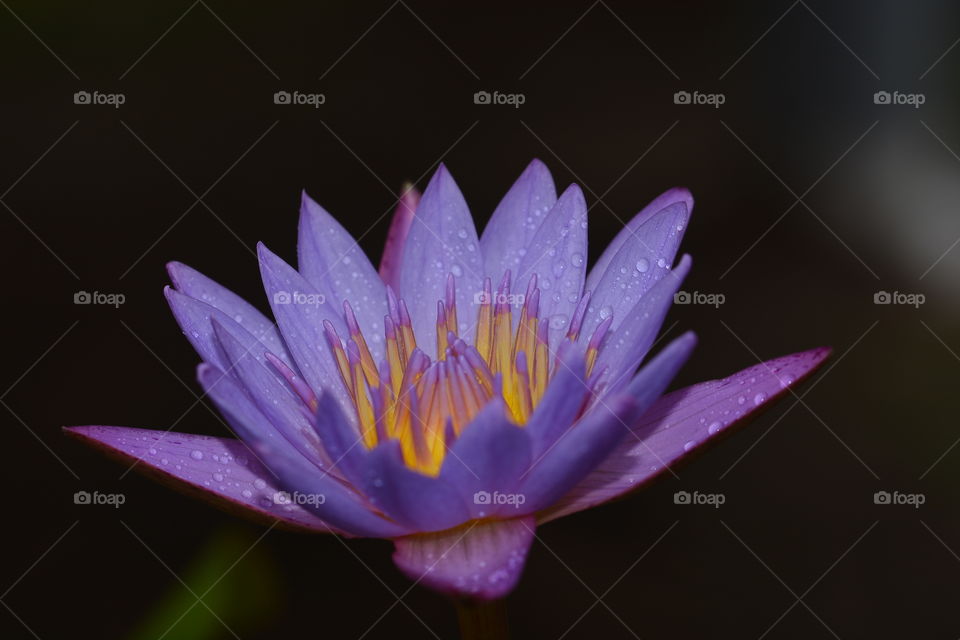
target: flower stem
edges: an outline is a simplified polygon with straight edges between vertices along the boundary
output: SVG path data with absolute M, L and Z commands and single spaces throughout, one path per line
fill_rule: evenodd
M 461 640 L 508 640 L 509 636 L 505 599 L 486 602 L 471 602 L 458 600 L 456 604 L 461 634 Z

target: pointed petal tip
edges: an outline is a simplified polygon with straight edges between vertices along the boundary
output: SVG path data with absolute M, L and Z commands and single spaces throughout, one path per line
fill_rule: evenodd
M 273 474 L 262 465 L 254 452 L 239 440 L 165 431 L 101 425 L 62 426 L 66 435 L 135 470 L 191 497 L 202 499 L 230 514 L 246 518 L 260 524 L 275 526 L 290 530 L 314 533 L 336 533 L 340 532 L 300 507 L 280 508 L 273 498 L 280 489 Z M 230 474 L 230 482 L 209 482 L 222 472 Z
M 686 462 L 744 426 L 815 373 L 833 352 L 831 347 L 818 347 L 761 362 L 724 378 L 703 382 L 662 396 L 639 420 L 632 430 L 643 441 L 639 446 L 634 439 L 623 443 L 596 469 L 568 494 L 540 515 L 540 523 L 592 507 L 636 491 L 681 462 Z

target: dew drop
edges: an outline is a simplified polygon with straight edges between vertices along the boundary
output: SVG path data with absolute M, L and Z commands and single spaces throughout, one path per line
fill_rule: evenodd
M 649 262 L 646 258 L 642 258 L 637 261 L 635 266 L 637 271 L 643 273 L 649 270 Z
M 462 268 L 457 264 L 453 264 L 455 265 L 452 265 L 450 270 L 452 274 L 456 277 L 461 277 L 463 273 Z
M 571 257 L 571 263 L 576 267 L 581 266 L 584 262 L 584 256 L 579 253 L 574 253 Z
M 195 460 L 202 460 L 203 458 L 203 454 L 201 451 L 197 450 L 192 450 L 189 456 Z
M 613 310 L 611 306 L 608 305 L 601 308 L 599 312 L 599 317 L 603 320 L 609 317 L 613 314 Z
M 684 452 L 688 452 L 695 448 L 697 443 L 694 441 L 689 441 L 684 444 Z
M 722 426 L 720 422 L 714 422 L 709 425 L 708 429 L 708 433 L 711 435 L 715 434 L 720 430 Z
M 761 393 L 756 394 L 753 400 L 755 406 L 758 406 L 762 404 L 766 399 L 766 394 L 761 392 Z

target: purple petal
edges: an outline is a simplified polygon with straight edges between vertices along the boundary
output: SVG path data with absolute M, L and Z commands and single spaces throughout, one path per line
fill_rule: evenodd
M 538 287 L 541 291 L 540 302 L 540 318 L 549 323 L 550 343 L 557 344 L 566 333 L 573 312 L 582 294 L 586 267 L 587 241 L 586 205 L 581 189 L 576 185 L 571 185 L 562 195 L 547 215 L 526 248 L 526 253 L 514 277 L 518 289 L 525 287 L 530 277 L 536 274 Z
M 613 315 L 612 331 L 632 314 L 635 306 L 660 280 L 668 275 L 689 217 L 685 202 L 678 202 L 657 212 L 621 243 L 621 247 L 612 258 L 602 277 L 596 278 L 596 267 L 591 273 L 589 288 L 592 293 L 589 306 L 601 312 L 587 315 L 584 320 L 581 338 L 586 340 L 604 317 Z
M 437 531 L 453 527 L 466 521 L 470 516 L 466 503 L 455 488 L 436 477 L 427 476 L 411 469 L 403 463 L 399 440 L 389 440 L 370 450 L 366 457 L 364 490 L 375 507 L 401 524 L 413 530 L 422 532 Z
M 137 463 L 135 469 L 189 495 L 207 500 L 228 512 L 266 524 L 278 519 L 284 526 L 319 532 L 336 532 L 319 518 L 295 505 L 278 505 L 273 498 L 280 489 L 276 478 L 243 442 L 235 439 L 122 427 L 100 426 L 64 427 L 69 435 L 129 465 Z
M 270 351 L 269 347 L 247 331 L 245 327 L 221 311 L 199 300 L 183 294 L 167 286 L 164 293 L 175 318 L 184 334 L 203 360 L 211 363 L 224 370 L 228 369 L 229 365 L 224 358 L 212 326 L 215 321 L 227 327 L 243 341 L 253 356 L 264 362 L 266 352 Z M 285 354 L 281 357 L 290 357 Z
M 468 329 L 476 315 L 474 296 L 481 292 L 483 268 L 476 232 L 468 207 L 458 187 L 442 163 L 428 185 L 419 204 L 407 238 L 400 273 L 400 294 L 407 303 L 419 345 L 428 355 L 436 352 L 436 330 L 437 302 L 444 299 L 448 274 L 454 275 L 456 286 L 456 299 L 458 318 L 463 328 Z
M 303 377 L 318 396 L 325 389 L 335 394 L 343 409 L 348 410 L 353 406 L 348 397 L 324 332 L 323 321 L 328 320 L 343 339 L 348 333 L 338 305 L 332 304 L 295 270 L 261 244 L 258 248 L 261 272 L 266 292 L 281 332 Z
M 275 324 L 258 310 L 239 296 L 204 275 L 184 264 L 177 262 L 167 263 L 167 270 L 176 290 L 183 294 L 215 308 L 240 325 L 259 340 L 273 353 L 279 357 L 289 366 L 293 362 Z M 209 333 L 213 329 L 207 325 L 204 329 Z M 193 336 L 188 332 L 188 339 Z
M 391 222 L 381 259 L 379 272 L 382 280 L 396 290 L 400 288 L 399 276 L 402 259 L 403 251 L 412 222 L 421 197 L 419 191 L 412 185 L 407 184 L 403 189 Z
M 357 494 L 332 476 L 319 469 L 305 458 L 286 440 L 278 435 L 271 437 L 271 426 L 246 393 L 232 379 L 209 365 L 201 365 L 197 373 L 201 384 L 236 432 L 277 477 L 279 486 L 294 495 L 303 496 L 306 500 L 301 506 L 343 532 L 360 537 L 392 538 L 410 533 L 409 529 L 400 526 L 381 517 Z
M 378 360 L 382 357 L 384 349 L 383 334 L 383 319 L 387 312 L 386 294 L 383 282 L 358 243 L 333 217 L 303 192 L 302 199 L 298 246 L 298 263 L 301 274 L 320 292 L 326 292 L 334 298 L 328 302 L 338 309 L 344 300 L 349 301 L 374 357 Z
M 662 394 L 679 369 L 687 360 L 696 342 L 695 336 L 690 332 L 673 341 L 652 359 L 636 377 L 628 395 L 600 400 L 579 422 L 571 427 L 534 463 L 520 491 L 526 498 L 525 513 L 546 508 L 562 497 L 605 459 L 627 436 L 631 439 L 629 426 Z
M 396 539 L 394 561 L 400 570 L 412 580 L 438 591 L 462 598 L 481 600 L 491 600 L 503 598 L 515 587 L 522 573 L 527 554 L 534 538 L 535 525 L 532 518 L 519 518 L 508 520 L 475 521 L 453 530 L 432 534 L 425 534 Z
M 497 281 L 507 269 L 516 270 L 545 215 L 552 209 L 557 199 L 554 183 L 547 167 L 540 160 L 534 159 L 508 191 L 493 213 L 480 239 L 480 244 L 484 261 L 484 275 L 488 276 Z
M 674 392 L 660 398 L 632 429 L 642 441 L 632 438 L 626 440 L 588 476 L 540 517 L 543 522 L 574 513 L 616 498 L 644 486 L 675 463 L 699 451 L 742 426 L 816 370 L 830 354 L 830 348 L 819 348 L 778 358 L 751 367 L 724 379 L 705 382 Z
M 676 267 L 670 271 L 668 275 L 659 281 L 644 295 L 617 329 L 608 335 L 598 355 L 595 366 L 598 371 L 608 368 L 605 393 L 615 393 L 626 384 L 647 353 L 659 332 L 663 321 L 673 302 L 674 296 L 690 269 L 691 261 L 689 256 L 685 254 Z
M 496 495 L 512 495 L 520 477 L 531 463 L 531 447 L 528 432 L 507 420 L 503 403 L 498 400 L 489 403 L 465 428 L 447 453 L 440 475 L 440 480 L 455 487 L 466 504 L 472 518 L 481 518 L 514 513 L 517 506 L 515 501 L 497 502 Z
M 558 352 L 556 359 L 556 372 L 551 379 L 543 396 L 530 418 L 526 426 L 532 441 L 534 458 L 538 458 L 574 423 L 586 404 L 591 392 L 586 379 L 585 361 L 582 353 L 575 349 Z
M 346 479 L 356 486 L 361 486 L 363 479 L 363 470 L 366 460 L 367 449 L 357 428 L 344 414 L 336 400 L 329 393 L 325 393 L 319 398 L 314 427 L 333 466 L 342 472 Z
M 299 453 L 318 467 L 324 467 L 326 460 L 319 439 L 307 417 L 307 407 L 281 381 L 277 374 L 255 358 L 248 346 L 244 344 L 224 326 L 214 321 L 214 332 L 229 365 L 225 372 L 234 376 L 241 385 L 260 412 L 273 426 Z
M 607 399 L 558 438 L 551 448 L 534 460 L 529 471 L 519 486 L 518 493 L 524 497 L 524 503 L 521 508 L 521 514 L 533 513 L 551 505 L 601 462 L 610 453 L 629 431 L 627 425 L 639 415 L 636 405 L 629 397 L 620 396 Z
M 645 224 L 656 214 L 662 210 L 676 203 L 683 203 L 686 207 L 688 217 L 693 212 L 694 200 L 691 193 L 686 188 L 674 188 L 665 192 L 652 201 L 631 219 L 608 246 L 592 268 L 587 278 L 586 286 L 587 290 L 595 290 L 601 278 L 614 257 L 628 241 L 635 237 L 640 227 Z

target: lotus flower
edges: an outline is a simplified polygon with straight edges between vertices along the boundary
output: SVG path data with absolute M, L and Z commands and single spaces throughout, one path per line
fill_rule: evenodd
M 308 196 L 302 198 L 296 270 L 260 244 L 259 267 L 276 324 L 243 299 L 188 266 L 171 262 L 166 297 L 183 332 L 200 355 L 198 381 L 240 439 L 108 426 L 68 427 L 72 435 L 185 490 L 262 521 L 313 532 L 393 540 L 395 564 L 412 579 L 440 591 L 477 602 L 501 598 L 517 584 L 538 525 L 623 496 L 645 484 L 783 394 L 824 360 L 829 349 L 816 349 L 769 361 L 728 377 L 661 396 L 694 347 L 695 336 L 684 333 L 648 359 L 665 315 L 692 263 L 688 255 L 673 263 L 694 203 L 687 189 L 670 189 L 636 215 L 587 272 L 587 208 L 580 188 L 572 184 L 558 198 L 548 168 L 534 160 L 508 191 L 479 238 L 463 196 L 447 169 L 440 165 L 421 198 L 410 188 L 401 197 L 378 272 L 343 226 Z

